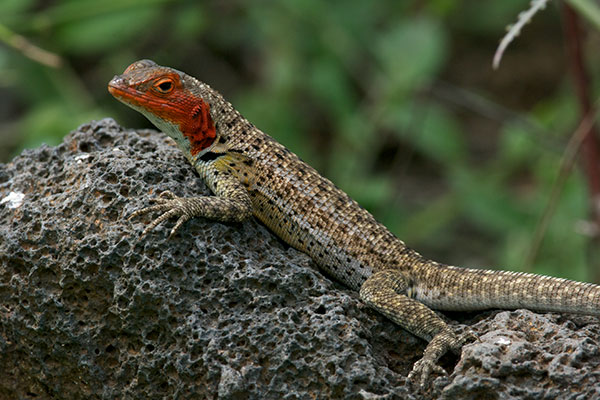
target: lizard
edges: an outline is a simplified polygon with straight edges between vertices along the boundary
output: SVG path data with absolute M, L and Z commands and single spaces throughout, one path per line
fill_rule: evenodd
M 115 98 L 147 117 L 156 127 L 172 138 L 215 196 L 181 198 L 167 190 L 154 199 L 155 204 L 132 212 L 130 219 L 149 213 L 161 213 L 143 230 L 143 236 L 168 219 L 178 217 L 170 237 L 189 219 L 199 216 L 222 222 L 243 221 L 254 216 L 289 245 L 307 254 L 326 274 L 358 292 L 362 301 L 406 330 L 428 342 L 421 359 L 415 362 L 406 382 L 418 382 L 422 387 L 432 373 L 447 374 L 436 362 L 449 350 L 460 354 L 462 347 L 475 337 L 470 331 L 459 335 L 433 310 L 472 311 L 494 308 L 505 309 L 527 308 L 533 310 L 600 315 L 600 285 L 528 273 L 455 267 L 429 260 L 409 247 L 344 192 L 289 150 L 249 122 L 219 93 L 208 85 L 178 70 L 159 65 L 149 59 L 133 62 L 122 74 L 109 81 L 108 90 Z

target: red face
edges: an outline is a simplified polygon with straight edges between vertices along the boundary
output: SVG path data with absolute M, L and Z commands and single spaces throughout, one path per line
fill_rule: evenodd
M 131 64 L 122 75 L 114 77 L 108 84 L 108 90 L 117 99 L 149 116 L 152 122 L 156 124 L 159 129 L 165 130 L 161 122 L 178 127 L 180 134 L 189 141 L 192 156 L 209 147 L 214 141 L 216 137 L 216 130 L 210 114 L 210 105 L 186 89 L 179 72 L 170 68 L 162 67 L 149 60 L 143 60 Z

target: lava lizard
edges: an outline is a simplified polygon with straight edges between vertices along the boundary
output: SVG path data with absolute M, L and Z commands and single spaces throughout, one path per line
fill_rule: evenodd
M 461 311 L 494 308 L 568 312 L 600 315 L 600 286 L 592 284 L 526 273 L 460 268 L 441 264 L 427 259 L 408 247 L 355 201 L 289 150 L 249 122 L 215 90 L 183 72 L 158 65 L 150 60 L 140 60 L 130 65 L 122 75 L 115 76 L 108 84 L 108 90 L 117 99 L 146 116 L 152 123 L 174 140 L 215 196 L 181 198 L 165 191 L 155 200 L 157 204 L 134 212 L 131 217 L 153 212 L 163 213 L 145 228 L 144 235 L 170 217 L 178 217 L 171 236 L 191 217 L 204 217 L 220 221 L 243 221 L 253 215 L 290 245 L 307 254 L 330 276 L 359 292 L 363 301 L 405 329 L 429 342 L 421 359 L 415 363 L 407 382 L 419 381 L 423 385 L 432 372 L 446 374 L 436 361 L 449 350 L 459 353 L 472 334 L 458 335 L 431 309 Z

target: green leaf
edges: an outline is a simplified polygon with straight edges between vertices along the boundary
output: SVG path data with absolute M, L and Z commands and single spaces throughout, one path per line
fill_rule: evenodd
M 347 75 L 340 73 L 340 66 L 332 59 L 327 57 L 323 57 L 315 61 L 311 69 L 312 72 L 308 78 L 308 83 L 311 90 L 315 97 L 321 101 L 323 107 L 328 113 L 337 118 L 343 118 L 350 114 L 355 106 L 354 95 L 348 82 Z
M 411 243 L 416 243 L 425 242 L 450 223 L 456 217 L 457 213 L 456 199 L 450 192 L 434 199 L 425 206 L 418 210 L 407 215 L 401 215 L 397 209 L 389 209 L 386 215 L 386 226 L 399 237 Z
M 190 40 L 190 38 L 196 36 L 205 29 L 208 24 L 207 20 L 209 17 L 202 4 L 191 4 L 188 6 L 180 9 L 175 16 L 174 20 L 173 33 L 178 40 Z
M 593 0 L 566 0 L 569 4 L 579 12 L 579 14 L 595 25 L 596 29 L 600 29 L 600 6 L 598 2 Z
M 279 97 L 271 94 L 267 95 L 264 90 L 247 90 L 243 95 L 238 97 L 234 103 L 243 115 L 255 124 L 260 129 L 270 135 L 311 164 L 314 156 L 314 152 L 309 151 L 309 146 L 303 134 L 307 130 L 302 121 L 300 112 L 293 112 L 290 106 L 289 99 L 285 101 L 281 101 Z
M 34 0 L 2 0 L 0 3 L 0 20 L 3 23 L 9 22 L 10 18 L 15 14 L 21 13 L 26 11 L 34 2 Z
M 499 232 L 505 232 L 521 226 L 527 219 L 527 214 L 516 204 L 511 193 L 507 191 L 502 182 L 488 171 L 475 171 L 468 169 L 459 169 L 450 174 L 451 183 L 459 198 L 462 210 L 469 218 L 480 226 Z
M 424 113 L 421 129 L 422 134 L 414 136 L 414 143 L 425 153 L 444 164 L 454 166 L 465 162 L 466 154 L 466 144 L 463 137 L 463 133 L 459 125 L 447 111 L 431 103 Z
M 526 163 L 532 159 L 533 155 L 538 154 L 537 144 L 526 129 L 522 124 L 508 123 L 503 128 L 499 140 L 500 149 L 499 153 L 505 166 L 515 166 L 521 163 Z
M 445 35 L 439 24 L 434 20 L 423 17 L 415 17 L 408 20 L 404 20 L 394 25 L 391 30 L 382 34 L 375 47 L 376 55 L 384 73 L 380 80 L 382 92 L 392 94 L 402 94 L 414 89 L 421 87 L 431 81 L 438 73 L 443 64 L 446 54 L 446 44 Z
M 138 7 L 113 13 L 97 15 L 87 18 L 66 23 L 57 29 L 56 40 L 64 51 L 74 54 L 90 54 L 104 51 L 125 45 L 139 34 L 148 28 L 161 12 L 160 8 L 155 7 L 151 8 Z
M 75 110 L 70 105 L 60 101 L 54 101 L 46 104 L 40 104 L 30 110 L 25 119 L 20 122 L 19 127 L 25 138 L 22 144 L 22 148 L 33 148 L 37 147 L 43 143 L 50 145 L 55 145 L 61 142 L 63 137 L 70 131 L 74 129 L 81 124 L 89 121 L 92 119 L 100 119 L 106 116 L 106 112 L 100 109 L 88 110 Z
M 385 124 L 388 129 L 392 129 L 397 136 L 410 143 L 421 152 L 431 158 L 443 164 L 456 166 L 465 162 L 466 152 L 466 145 L 462 130 L 450 113 L 433 103 L 402 103 L 391 104 L 385 119 Z

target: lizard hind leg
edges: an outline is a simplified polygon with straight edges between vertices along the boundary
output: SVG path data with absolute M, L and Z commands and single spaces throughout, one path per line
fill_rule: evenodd
M 411 298 L 406 294 L 409 288 L 409 279 L 399 270 L 387 269 L 375 273 L 365 281 L 360 290 L 360 297 L 369 306 L 380 312 L 403 328 L 429 342 L 421 359 L 415 363 L 408 377 L 408 382 L 418 381 L 422 387 L 432 372 L 439 373 L 445 375 L 446 373 L 437 363 L 440 357 L 448 351 L 460 353 L 461 347 L 472 337 L 470 333 L 462 337 L 457 336 L 453 331 L 434 311 L 418 301 Z

